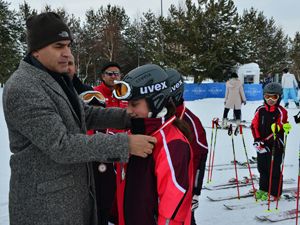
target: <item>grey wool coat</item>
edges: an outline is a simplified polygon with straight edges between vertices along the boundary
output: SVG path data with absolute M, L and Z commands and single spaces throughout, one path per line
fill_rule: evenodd
M 10 148 L 12 153 L 10 161 L 11 172 L 9 200 L 10 225 L 97 225 L 95 190 L 92 176 L 91 161 L 98 161 L 106 162 L 119 161 L 127 162 L 129 156 L 128 149 L 128 136 L 125 134 L 107 135 L 100 133 L 90 136 L 85 134 L 87 129 L 103 129 L 109 127 L 122 129 L 126 127 L 128 118 L 125 110 L 115 108 L 101 109 L 88 106 L 78 99 L 81 113 L 81 121 L 77 116 L 64 92 L 56 81 L 47 73 L 21 60 L 19 67 L 6 83 L 3 94 L 3 107 L 9 134 Z
M 231 78 L 230 80 L 226 82 L 225 102 L 225 108 L 240 110 L 242 102 L 246 102 L 246 98 L 244 92 L 243 86 L 240 80 L 236 78 Z

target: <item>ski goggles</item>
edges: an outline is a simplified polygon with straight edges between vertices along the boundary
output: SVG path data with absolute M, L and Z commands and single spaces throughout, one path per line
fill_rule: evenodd
M 111 77 L 113 76 L 117 77 L 121 76 L 121 73 L 116 71 L 105 71 L 104 74 Z
M 268 101 L 268 100 L 277 101 L 279 99 L 279 95 L 275 94 L 264 94 L 264 99 Z
M 123 81 L 119 81 L 115 80 L 114 83 L 114 88 L 113 93 L 114 97 L 120 100 L 124 100 L 128 99 L 131 95 L 132 93 L 132 89 L 129 84 Z
M 97 91 L 87 91 L 82 93 L 79 96 L 84 102 L 88 104 L 89 103 L 94 99 L 95 99 L 101 103 L 105 103 L 105 97 L 102 95 L 103 94 Z

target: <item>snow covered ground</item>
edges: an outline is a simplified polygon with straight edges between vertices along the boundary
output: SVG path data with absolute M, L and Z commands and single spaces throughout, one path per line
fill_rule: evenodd
M 253 208 L 241 210 L 235 210 L 231 211 L 226 209 L 223 205 L 225 203 L 245 203 L 254 202 L 253 198 L 237 200 L 231 200 L 219 202 L 211 202 L 205 196 L 223 196 L 238 193 L 234 187 L 233 189 L 218 190 L 218 191 L 203 190 L 200 199 L 200 205 L 196 212 L 198 225 L 236 225 L 245 224 L 249 225 L 264 224 L 269 224 L 271 223 L 256 221 L 255 216 L 266 212 L 267 206 L 257 206 Z M 2 99 L 2 93 L 3 89 L 0 88 L 0 149 L 1 153 L 0 160 L 0 225 L 9 225 L 8 214 L 8 193 L 10 172 L 9 163 L 10 154 L 7 129 L 3 114 Z M 222 99 L 206 99 L 187 102 L 187 107 L 191 109 L 194 113 L 200 117 L 203 124 L 206 128 L 208 142 L 210 142 L 211 132 L 210 126 L 213 117 L 222 117 L 224 104 Z M 300 110 L 292 109 L 288 109 L 289 115 L 289 120 L 293 127 L 291 132 L 288 137 L 285 163 L 293 165 L 285 168 L 284 175 L 285 179 L 290 178 L 297 180 L 298 174 L 298 157 L 300 126 L 295 124 L 292 117 Z M 216 143 L 215 164 L 228 163 L 233 159 L 232 147 L 230 138 L 225 130 L 219 130 Z M 218 184 L 224 182 L 235 176 L 234 169 L 221 171 L 215 168 L 213 174 L 212 184 Z M 242 119 L 247 120 L 252 120 L 255 110 L 263 101 L 255 101 L 249 102 L 242 109 Z M 250 129 L 244 129 L 245 142 L 249 157 L 257 155 L 252 146 L 253 140 Z M 242 161 L 246 161 L 241 136 L 234 137 L 237 160 Z M 293 202 L 279 202 L 279 210 L 294 208 L 296 204 L 294 200 Z M 239 177 L 250 175 L 247 169 L 240 169 L 238 172 Z M 282 225 L 286 225 L 295 224 L 294 220 L 276 223 Z M 249 186 L 240 188 L 241 194 L 247 192 L 250 188 Z M 289 187 L 296 186 L 296 181 L 294 184 L 284 185 L 284 187 Z M 252 169 L 253 173 L 258 174 L 256 169 Z M 293 103 L 289 103 L 291 107 L 295 107 Z M 271 209 L 275 208 L 273 203 Z M 206 176 L 204 182 L 206 186 Z M 230 111 L 230 116 L 233 114 Z

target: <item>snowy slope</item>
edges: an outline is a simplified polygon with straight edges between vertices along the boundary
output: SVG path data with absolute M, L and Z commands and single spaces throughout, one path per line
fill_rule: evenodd
M 254 202 L 253 198 L 237 200 L 233 200 L 222 202 L 211 202 L 205 196 L 221 196 L 237 193 L 236 189 L 231 189 L 221 190 L 215 191 L 203 190 L 200 199 L 200 205 L 196 212 L 198 225 L 226 225 L 245 224 L 249 225 L 264 224 L 270 223 L 255 221 L 255 215 L 265 213 L 266 207 L 259 206 L 248 209 L 230 211 L 224 208 L 223 203 L 243 203 Z M 9 164 L 9 158 L 10 154 L 9 147 L 7 129 L 3 114 L 2 99 L 2 90 L 0 87 L 0 148 L 1 152 L 0 163 L 0 225 L 8 225 L 8 192 L 10 171 Z M 293 127 L 293 129 L 288 137 L 287 149 L 285 162 L 288 164 L 293 164 L 293 167 L 286 167 L 284 174 L 285 178 L 292 178 L 297 179 L 298 171 L 298 155 L 300 126 L 295 125 L 292 117 L 299 111 L 296 109 L 288 109 L 290 121 Z M 211 121 L 213 117 L 222 117 L 223 111 L 223 99 L 206 99 L 187 102 L 187 107 L 200 117 L 203 125 L 207 127 L 211 126 Z M 225 163 L 230 162 L 233 158 L 231 140 L 225 130 L 219 130 L 217 140 L 216 147 L 215 164 Z M 212 184 L 222 183 L 235 176 L 234 170 L 228 170 L 222 171 L 214 170 L 213 175 L 213 180 Z M 261 100 L 256 102 L 248 102 L 242 109 L 242 119 L 251 120 L 254 114 L 255 109 L 261 104 Z M 244 129 L 244 134 L 249 157 L 257 155 L 252 148 L 253 140 L 249 129 Z M 241 137 L 237 136 L 234 140 L 236 148 L 237 159 L 241 161 L 245 161 L 245 156 L 243 147 Z M 290 208 L 295 207 L 295 202 L 289 203 L 279 203 L 279 209 Z M 249 175 L 247 169 L 238 170 L 239 177 Z M 294 220 L 280 222 L 276 224 L 284 225 L 294 224 Z M 208 142 L 210 142 L 211 128 L 206 128 Z M 247 192 L 251 187 L 244 187 L 240 189 L 241 193 Z M 294 186 L 297 184 L 286 185 L 283 187 Z M 258 174 L 256 169 L 253 169 L 254 174 Z M 206 186 L 206 176 L 204 182 Z M 228 113 L 231 117 L 232 112 Z M 293 107 L 293 103 L 289 103 Z M 273 204 L 270 208 L 274 208 Z

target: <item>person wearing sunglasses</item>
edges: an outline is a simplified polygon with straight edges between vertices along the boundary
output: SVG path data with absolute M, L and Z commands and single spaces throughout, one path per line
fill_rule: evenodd
M 26 21 L 28 53 L 20 63 L 18 68 L 7 81 L 3 90 L 3 109 L 9 135 L 9 143 L 11 154 L 10 162 L 9 211 L 10 225 L 54 224 L 97 225 L 97 216 L 95 194 L 95 187 L 93 179 L 92 161 L 116 162 L 114 161 L 127 162 L 131 154 L 144 157 L 152 152 L 156 139 L 150 136 L 121 134 L 111 135 L 100 133 L 90 136 L 86 134 L 87 129 L 104 129 L 109 127 L 123 129 L 130 126 L 130 118 L 124 109 L 113 108 L 96 108 L 83 103 L 76 92 L 68 75 L 68 61 L 71 51 L 72 36 L 69 28 L 58 14 L 49 11 L 29 17 Z
M 191 145 L 193 152 L 193 162 L 194 168 L 193 172 L 194 180 L 193 192 L 192 209 L 191 225 L 196 225 L 196 222 L 194 214 L 196 209 L 198 208 L 198 200 L 201 193 L 202 186 L 204 177 L 206 162 L 207 158 L 208 148 L 205 130 L 199 118 L 186 107 L 184 101 L 183 97 L 184 89 L 184 83 L 183 79 L 181 75 L 177 70 L 173 69 L 166 69 L 166 73 L 168 74 L 168 80 L 170 84 L 171 88 L 171 96 L 174 103 L 176 107 L 176 114 L 177 118 L 186 122 L 189 126 L 192 136 L 192 140 Z
M 119 64 L 115 62 L 106 62 L 101 69 L 100 80 L 101 78 L 101 84 L 97 86 L 94 87 L 94 90 L 102 93 L 106 99 L 106 103 L 107 107 L 118 107 L 125 108 L 126 106 L 126 101 L 119 100 L 114 97 L 112 93 L 114 87 L 114 83 L 115 79 L 117 81 L 121 79 L 121 68 Z
M 149 64 L 137 68 L 129 72 L 122 81 L 115 82 L 115 87 L 114 94 L 117 99 L 129 100 L 127 111 L 132 117 L 132 123 L 131 132 L 134 134 L 147 134 L 157 138 L 158 142 L 156 144 L 152 155 L 145 160 L 141 160 L 135 156 L 131 157 L 126 167 L 121 173 L 117 173 L 118 184 L 126 182 L 121 191 L 118 185 L 117 192 L 122 192 L 123 198 L 118 195 L 119 217 L 119 225 L 125 224 L 128 225 L 161 225 L 165 224 L 176 225 L 190 224 L 193 180 L 193 154 L 187 138 L 191 138 L 188 125 L 176 117 L 176 108 L 170 97 L 170 86 L 168 80 L 168 76 L 164 70 L 157 65 Z
M 113 215 L 115 205 L 113 203 L 115 199 L 116 181 L 115 171 L 114 164 L 112 163 L 94 162 L 93 165 L 96 190 L 97 203 L 99 214 L 99 225 L 107 225 L 109 221 L 114 222 L 115 215 Z M 107 108 L 112 107 L 127 108 L 127 101 L 116 99 L 113 94 L 114 81 L 119 81 L 121 78 L 121 68 L 119 64 L 111 61 L 104 64 L 101 70 L 100 78 L 102 82 L 99 86 L 94 87 L 94 91 L 100 92 L 105 98 L 105 104 Z M 125 130 L 121 130 L 109 128 L 104 131 L 107 133 L 113 135 L 117 133 L 125 132 Z
M 263 90 L 264 104 L 257 108 L 251 124 L 251 129 L 254 140 L 253 145 L 257 152 L 257 159 L 258 171 L 260 175 L 259 182 L 259 189 L 256 193 L 256 199 L 267 200 L 268 196 L 270 172 L 271 159 L 272 155 L 272 150 L 274 147 L 275 150 L 272 179 L 270 196 L 274 199 L 281 195 L 282 189 L 282 180 L 280 186 L 279 185 L 281 169 L 282 155 L 283 151 L 284 135 L 283 124 L 287 123 L 288 117 L 287 110 L 279 104 L 281 99 L 282 91 L 282 87 L 280 83 L 273 82 L 266 85 Z M 271 128 L 272 124 L 276 124 L 275 129 L 276 137 L 275 139 Z

